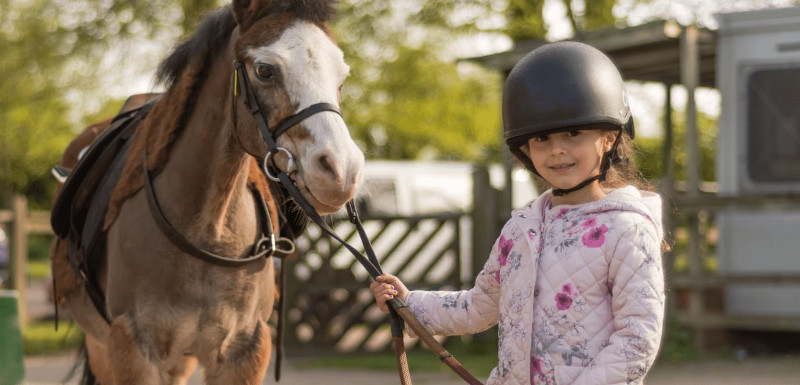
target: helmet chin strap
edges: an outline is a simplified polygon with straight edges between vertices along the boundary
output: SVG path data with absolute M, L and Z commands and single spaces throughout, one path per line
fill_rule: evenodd
M 596 180 L 602 181 L 605 180 L 605 172 L 602 173 L 589 178 L 588 178 L 579 184 L 571 188 L 565 189 L 553 189 L 551 193 L 555 196 L 563 196 L 567 194 L 581 189 Z
M 588 178 L 572 188 L 564 189 L 553 189 L 552 194 L 559 197 L 583 188 L 596 180 L 601 182 L 605 180 L 609 169 L 612 163 L 616 163 L 622 161 L 623 159 L 617 155 L 617 148 L 622 134 L 623 134 L 621 129 L 619 133 L 616 137 L 611 150 L 604 154 L 604 160 L 600 174 Z

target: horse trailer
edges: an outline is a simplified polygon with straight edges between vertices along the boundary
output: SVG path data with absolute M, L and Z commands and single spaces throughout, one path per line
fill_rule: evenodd
M 717 81 L 722 103 L 718 134 L 717 171 L 719 195 L 759 200 L 756 209 L 729 208 L 718 212 L 719 241 L 718 246 L 720 275 L 744 275 L 800 273 L 800 210 L 776 210 L 769 207 L 771 197 L 800 194 L 800 7 L 719 14 L 717 70 Z M 727 285 L 725 309 L 728 313 L 759 316 L 800 316 L 800 287 L 787 285 L 755 284 Z

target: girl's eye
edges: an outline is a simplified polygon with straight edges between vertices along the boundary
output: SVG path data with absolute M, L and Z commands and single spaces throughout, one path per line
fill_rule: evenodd
M 272 65 L 264 63 L 256 63 L 254 67 L 254 71 L 257 79 L 263 82 L 274 83 L 276 78 L 275 69 Z
M 567 134 L 568 137 L 574 137 L 579 135 L 580 133 L 580 131 L 578 130 L 571 130 L 573 131 L 568 131 Z
M 539 136 L 532 137 L 535 142 L 543 142 L 548 140 L 548 136 L 546 135 L 541 135 Z

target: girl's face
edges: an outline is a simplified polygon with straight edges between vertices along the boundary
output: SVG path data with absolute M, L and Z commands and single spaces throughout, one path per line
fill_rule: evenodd
M 556 188 L 563 189 L 569 189 L 579 184 L 588 178 L 599 174 L 603 155 L 611 149 L 616 135 L 614 131 L 598 129 L 575 129 L 577 130 L 566 131 L 532 137 L 527 142 L 529 156 L 535 168 L 544 179 Z M 594 183 L 589 186 L 599 189 L 599 183 Z

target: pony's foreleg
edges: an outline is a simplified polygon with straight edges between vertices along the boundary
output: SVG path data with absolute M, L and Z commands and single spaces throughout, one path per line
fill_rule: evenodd
M 107 350 L 104 345 L 87 334 L 85 338 L 85 341 L 89 366 L 98 383 L 104 385 L 116 385 Z
M 113 321 L 109 335 L 108 349 L 111 365 L 118 385 L 161 384 L 160 375 L 156 365 L 152 363 L 143 355 L 136 342 L 132 325 L 128 317 L 123 315 L 118 317 Z
M 255 329 L 249 344 L 241 347 L 238 351 L 225 352 L 226 358 L 216 366 L 214 370 L 206 373 L 206 384 L 211 385 L 226 385 L 230 384 L 253 385 L 261 384 L 268 368 L 271 351 L 271 338 L 268 327 L 263 321 L 260 321 Z

